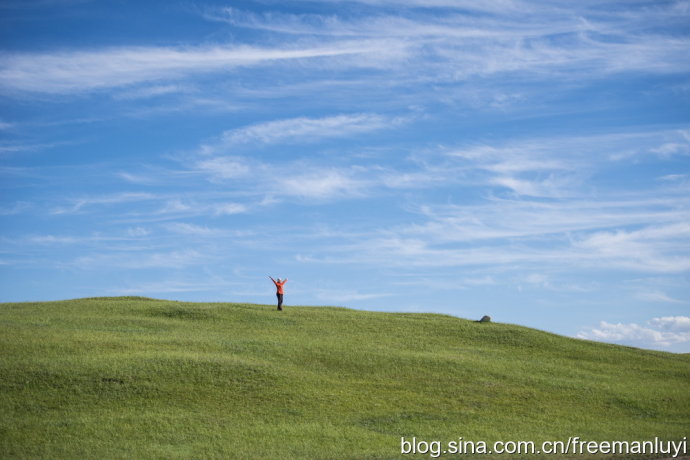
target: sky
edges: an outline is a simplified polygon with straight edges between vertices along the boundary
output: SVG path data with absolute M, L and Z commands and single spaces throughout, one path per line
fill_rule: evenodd
M 517 324 L 567 336 L 672 352 L 690 351 L 690 0 L 499 0 L 488 2 L 461 0 L 178 0 L 174 1 L 0 0 L 0 302 L 13 302 L 130 295 L 187 301 L 275 303 L 275 289 L 267 276 L 286 278 L 285 315 L 291 305 L 340 306 L 373 311 L 440 313 L 475 320 L 489 314 L 493 321 Z

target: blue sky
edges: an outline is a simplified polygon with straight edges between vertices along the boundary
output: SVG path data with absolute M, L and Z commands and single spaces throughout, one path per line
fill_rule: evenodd
M 520 1 L 416 0 L 174 1 L 2 0 L 0 7 L 0 301 L 52 300 L 91 296 L 139 295 L 178 300 L 274 303 L 274 288 L 266 276 L 287 277 L 285 305 L 337 305 L 369 310 L 443 313 L 476 320 L 482 316 L 571 336 L 679 352 L 690 352 L 690 1 Z

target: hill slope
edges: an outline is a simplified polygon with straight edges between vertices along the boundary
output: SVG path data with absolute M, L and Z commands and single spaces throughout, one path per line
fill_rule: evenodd
M 565 440 L 574 435 L 584 440 L 681 440 L 690 426 L 690 357 L 576 340 L 518 326 L 493 323 L 482 324 L 443 315 L 382 313 L 320 307 L 289 307 L 283 313 L 264 305 L 184 303 L 140 298 L 94 298 L 58 302 L 0 304 L 0 457 L 103 458 L 400 458 L 401 438 L 422 440 L 525 441 Z

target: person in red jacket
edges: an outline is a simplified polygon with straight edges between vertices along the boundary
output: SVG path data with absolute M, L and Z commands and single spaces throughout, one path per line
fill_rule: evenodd
M 269 276 L 270 280 L 271 279 L 275 285 L 277 289 L 276 293 L 278 302 L 277 306 L 277 310 L 282 311 L 283 297 L 284 292 L 283 285 L 289 280 L 286 278 L 281 281 L 280 277 L 276 280 Z

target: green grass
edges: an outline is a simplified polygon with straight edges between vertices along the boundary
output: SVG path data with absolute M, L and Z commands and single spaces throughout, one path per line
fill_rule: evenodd
M 442 315 L 369 312 L 327 307 L 289 307 L 279 313 L 271 306 L 219 303 L 185 303 L 132 297 L 83 299 L 58 302 L 0 304 L 0 458 L 400 458 L 400 437 L 428 440 L 524 441 L 566 440 L 573 435 L 585 440 L 679 440 L 690 434 L 690 357 L 572 339 L 514 325 L 475 322 Z

